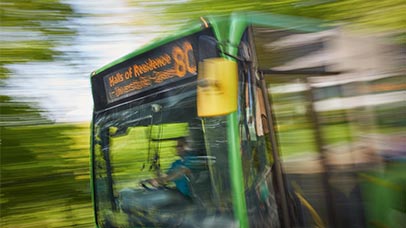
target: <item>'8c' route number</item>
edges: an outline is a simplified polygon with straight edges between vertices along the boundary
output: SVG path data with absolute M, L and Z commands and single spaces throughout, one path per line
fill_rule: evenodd
M 195 61 L 193 57 L 193 49 L 192 45 L 188 42 L 184 42 L 182 45 L 182 48 L 178 46 L 175 46 L 172 51 L 172 57 L 174 61 L 174 68 L 176 73 L 179 77 L 183 77 L 185 76 L 187 72 L 194 74 L 196 73 L 196 66 Z

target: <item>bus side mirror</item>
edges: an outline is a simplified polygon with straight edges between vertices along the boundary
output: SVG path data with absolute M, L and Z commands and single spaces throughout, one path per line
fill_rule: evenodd
M 197 111 L 199 117 L 207 117 L 225 115 L 233 112 L 237 110 L 237 97 L 238 77 L 237 62 L 218 57 L 220 58 L 208 58 L 199 63 L 197 91 Z

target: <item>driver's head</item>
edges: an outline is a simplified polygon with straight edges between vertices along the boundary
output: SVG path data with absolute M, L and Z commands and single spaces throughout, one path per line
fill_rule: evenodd
M 177 153 L 179 156 L 184 156 L 186 155 L 186 151 L 190 150 L 188 146 L 188 145 L 187 141 L 185 137 L 182 137 L 177 139 L 177 143 L 176 147 Z

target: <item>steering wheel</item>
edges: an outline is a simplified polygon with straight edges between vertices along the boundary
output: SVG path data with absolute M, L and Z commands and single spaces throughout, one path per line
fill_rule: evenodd
M 151 191 L 159 189 L 160 187 L 155 186 L 151 183 L 152 179 L 146 179 L 139 182 L 139 184 L 145 189 L 149 191 Z

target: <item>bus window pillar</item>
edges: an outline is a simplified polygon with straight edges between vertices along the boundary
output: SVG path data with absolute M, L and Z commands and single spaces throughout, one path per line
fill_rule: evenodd
M 290 222 L 289 214 L 288 205 L 285 186 L 283 178 L 283 174 L 281 162 L 279 155 L 279 151 L 277 141 L 276 132 L 273 119 L 274 120 L 272 111 L 271 106 L 271 102 L 267 92 L 267 89 L 265 79 L 263 74 L 261 71 L 260 75 L 261 87 L 263 97 L 266 97 L 265 107 L 268 118 L 267 119 L 268 129 L 270 129 L 269 138 L 271 145 L 272 154 L 274 159 L 274 166 L 276 174 L 276 180 L 278 189 L 281 199 L 281 210 L 283 218 L 283 223 L 284 227 L 291 227 Z

